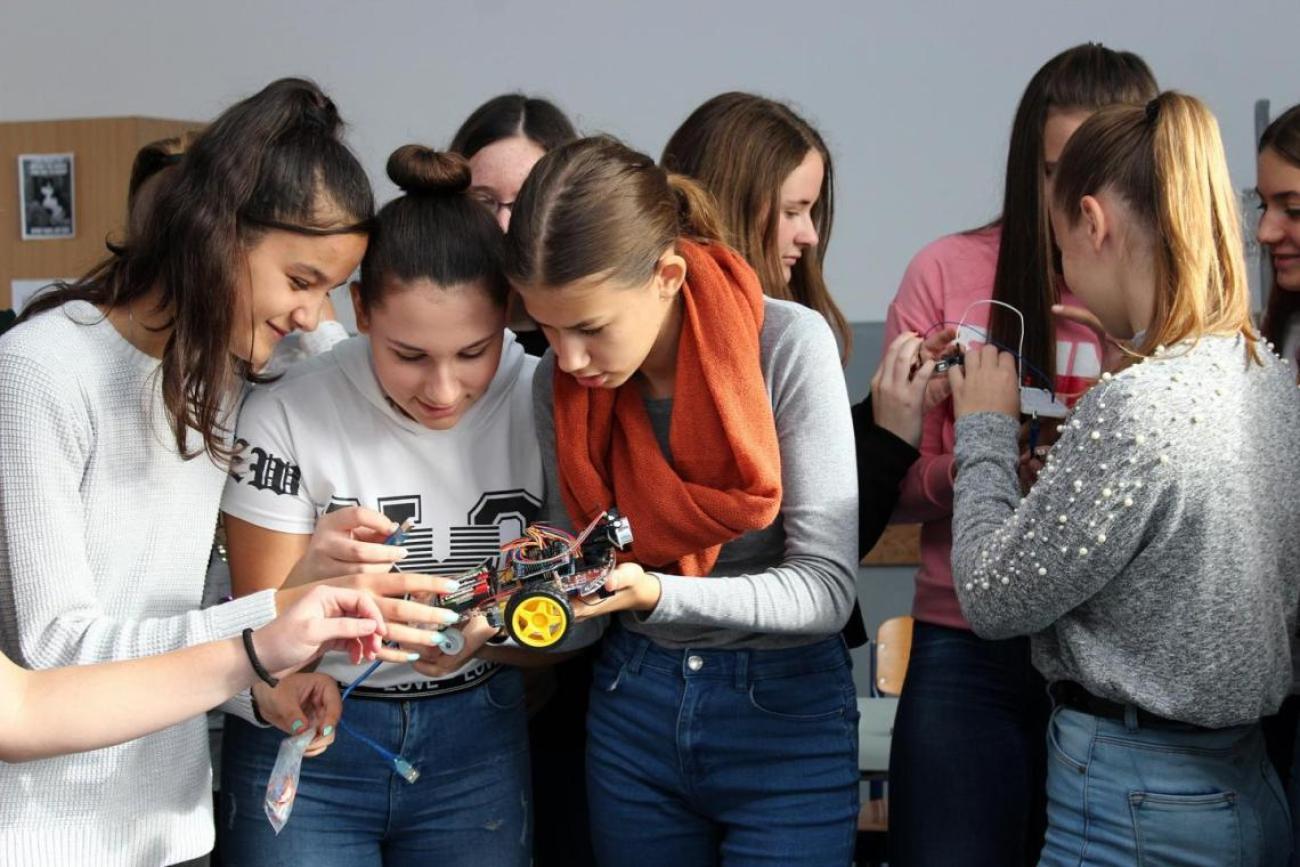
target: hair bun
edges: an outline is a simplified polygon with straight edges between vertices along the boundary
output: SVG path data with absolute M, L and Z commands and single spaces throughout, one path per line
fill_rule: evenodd
M 408 144 L 395 150 L 387 161 L 387 173 L 390 179 L 406 193 L 421 195 L 458 195 L 468 189 L 471 182 L 470 168 L 466 160 L 457 154 L 438 152 L 426 146 L 415 144 Z
M 277 80 L 266 87 L 258 96 L 278 102 L 287 112 L 284 122 L 285 128 L 295 128 L 301 131 L 314 131 L 333 138 L 342 127 L 342 121 L 334 103 L 312 80 L 291 77 Z

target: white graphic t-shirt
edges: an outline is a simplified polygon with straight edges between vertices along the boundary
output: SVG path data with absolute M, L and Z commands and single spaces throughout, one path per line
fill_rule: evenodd
M 324 354 L 295 365 L 281 381 L 252 388 L 240 412 L 236 442 L 243 448 L 225 487 L 222 511 L 270 531 L 309 535 L 322 513 L 354 504 L 382 512 L 396 523 L 410 517 L 415 521 L 403 544 L 410 554 L 397 565 L 401 571 L 452 575 L 498 557 L 501 543 L 517 538 L 537 514 L 543 494 L 543 476 L 532 410 L 531 385 L 537 359 L 527 356 L 507 330 L 500 366 L 488 389 L 451 430 L 435 431 L 418 424 L 391 405 L 374 375 L 368 338 L 346 340 Z M 475 685 L 496 670 L 492 664 L 473 660 L 455 674 L 432 680 L 406 664 L 385 664 L 356 691 L 375 697 L 404 698 L 463 689 Z M 367 667 L 350 665 L 343 653 L 330 653 L 317 669 L 346 684 Z

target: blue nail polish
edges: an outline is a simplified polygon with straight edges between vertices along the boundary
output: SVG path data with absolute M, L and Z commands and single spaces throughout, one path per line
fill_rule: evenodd
M 421 657 L 419 653 L 412 652 L 407 654 L 406 660 L 409 662 L 414 662 L 419 661 Z
M 446 647 L 448 642 L 447 638 L 441 631 L 435 630 L 430 634 L 430 640 L 432 644 L 441 648 Z
M 333 734 L 335 728 L 331 725 L 326 725 L 322 731 L 322 736 L 328 737 Z
M 291 731 L 295 733 L 299 732 L 304 726 L 303 721 L 299 720 L 295 720 L 291 726 Z

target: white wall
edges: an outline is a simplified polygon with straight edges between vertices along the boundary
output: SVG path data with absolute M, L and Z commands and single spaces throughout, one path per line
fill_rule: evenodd
M 551 96 L 571 112 L 584 130 L 612 132 L 656 156 L 668 135 L 695 105 L 723 89 L 748 89 L 793 101 L 825 133 L 837 162 L 838 217 L 828 265 L 833 287 L 851 320 L 880 319 L 911 254 L 932 237 L 983 222 L 998 212 L 1004 152 L 1013 108 L 1031 73 L 1055 51 L 1089 38 L 1144 54 L 1163 84 L 1203 96 L 1220 117 L 1237 186 L 1253 186 L 1253 100 L 1267 96 L 1278 107 L 1300 101 L 1300 1 L 986 0 L 982 2 L 775 0 L 620 3 L 597 0 L 475 0 L 453 3 L 412 0 L 226 0 L 222 2 L 10 0 L 0 20 L 0 120 L 136 114 L 205 119 L 278 75 L 305 74 L 323 83 L 353 126 L 351 139 L 377 180 L 388 152 L 411 139 L 443 145 L 473 106 L 497 92 L 519 89 Z M 378 188 L 385 199 L 394 190 L 385 180 Z

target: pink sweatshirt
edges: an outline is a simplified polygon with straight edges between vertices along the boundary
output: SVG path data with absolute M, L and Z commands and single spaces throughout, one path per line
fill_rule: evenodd
M 962 320 L 980 332 L 958 335 L 964 345 L 979 344 L 990 319 L 991 305 L 970 306 L 973 302 L 992 297 L 1001 230 L 996 227 L 970 233 L 946 236 L 924 247 L 911 261 L 887 315 L 884 343 L 886 348 L 899 333 L 908 330 L 926 334 L 938 322 Z M 925 622 L 969 630 L 956 599 L 950 566 L 953 487 L 954 420 L 950 400 L 932 410 L 924 421 L 919 458 L 902 482 L 899 503 L 892 520 L 897 523 L 922 522 L 921 564 L 916 576 L 913 616 Z M 1065 321 L 1057 324 L 1057 392 L 1067 404 L 1074 402 L 1065 396 L 1079 394 L 1100 377 L 1100 345 L 1088 328 Z M 1061 303 L 1079 306 L 1072 295 L 1063 288 Z

